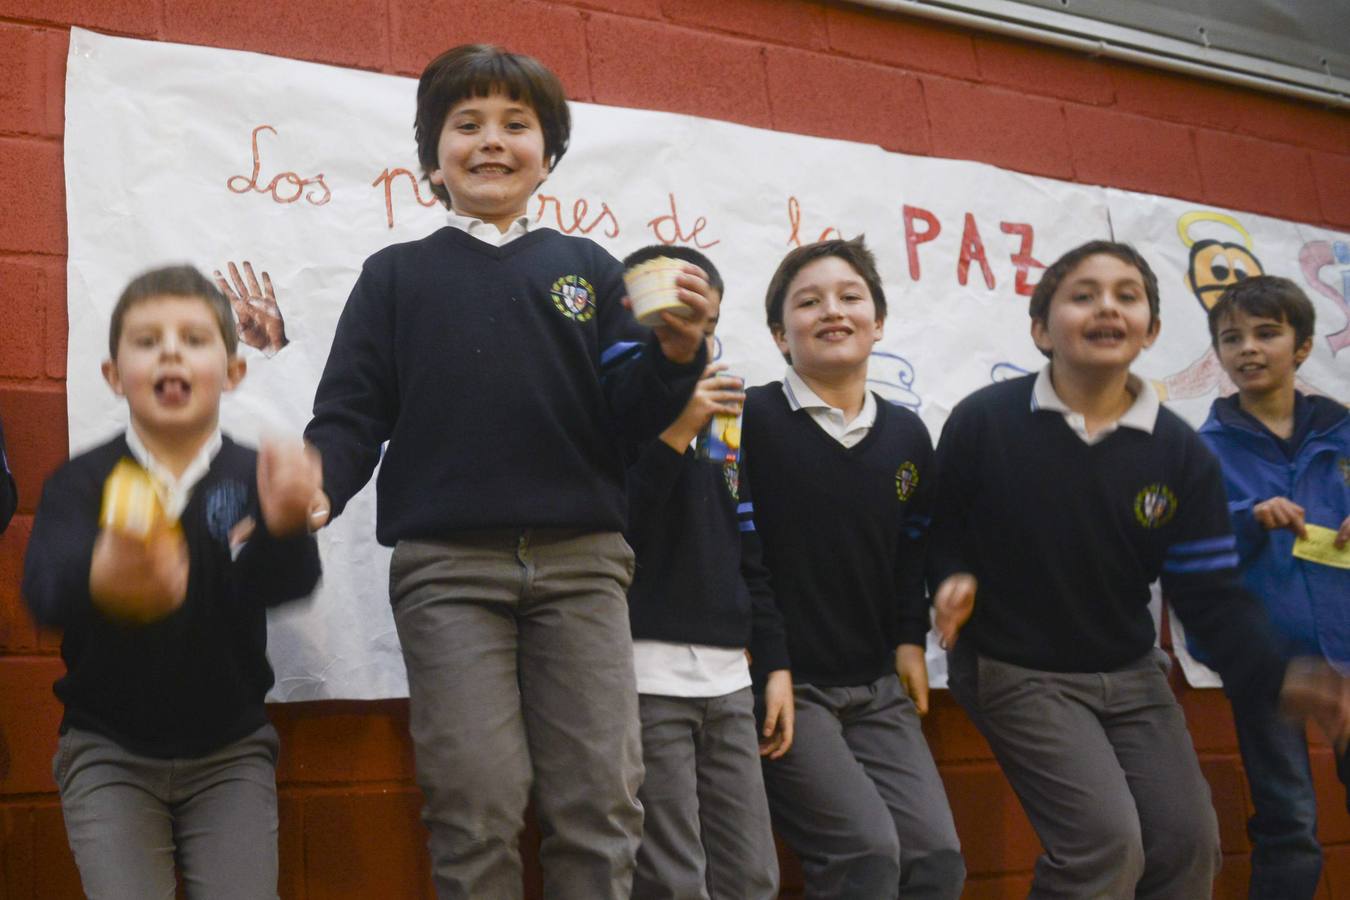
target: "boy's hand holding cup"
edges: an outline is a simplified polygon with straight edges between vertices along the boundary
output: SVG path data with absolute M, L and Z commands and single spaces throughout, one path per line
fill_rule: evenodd
M 96 540 L 91 565 L 89 586 L 93 604 L 109 617 L 144 625 L 166 616 L 181 606 L 186 594 L 189 570 L 186 544 L 179 523 L 165 514 L 153 481 L 143 469 L 128 460 L 123 460 L 114 469 L 105 483 L 103 505 L 100 515 L 101 532 Z
M 705 328 L 711 307 L 709 296 L 712 290 L 705 272 L 694 264 L 669 257 L 658 257 L 631 267 L 624 275 L 628 296 L 626 303 L 640 323 L 652 327 L 664 354 L 672 363 L 685 364 L 694 360 L 705 337 Z

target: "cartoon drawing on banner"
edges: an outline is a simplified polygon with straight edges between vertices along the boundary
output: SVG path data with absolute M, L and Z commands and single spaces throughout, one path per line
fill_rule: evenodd
M 230 277 L 228 283 L 219 269 L 213 271 L 215 283 L 230 302 L 236 318 L 236 330 L 241 343 L 259 350 L 269 359 L 289 343 L 285 333 L 284 319 L 276 299 L 274 287 L 269 273 L 263 270 L 261 286 L 250 261 L 244 261 L 242 278 L 239 269 L 232 260 L 227 266 Z
M 1350 244 L 1344 241 L 1315 240 L 1305 243 L 1299 254 L 1300 267 L 1309 286 L 1332 300 L 1346 316 L 1346 324 L 1339 331 L 1327 335 L 1326 339 L 1334 357 L 1350 343 Z M 1326 282 L 1321 275 L 1322 269 L 1338 265 L 1339 285 L 1335 286 Z
M 1180 216 L 1177 223 L 1177 232 L 1182 244 L 1190 249 L 1185 283 L 1207 314 L 1228 287 L 1248 278 L 1266 274 L 1266 270 L 1255 252 L 1250 232 L 1232 215 L 1215 211 L 1191 211 Z M 1184 369 L 1153 383 L 1163 401 L 1203 397 L 1216 392 L 1225 398 L 1236 392 L 1236 387 L 1223 371 L 1212 346 L 1207 339 L 1203 353 Z M 1232 232 L 1240 241 L 1193 237 L 1191 231 L 1194 225 L 1204 222 L 1217 224 Z M 1306 394 L 1321 394 L 1318 390 L 1301 379 L 1296 379 L 1298 389 Z M 1301 259 L 1308 254 L 1309 243 L 1300 255 Z M 1305 277 L 1309 271 L 1305 262 Z
M 996 383 L 1010 380 L 1024 375 L 1031 374 L 1031 370 L 1026 369 L 1010 362 L 1000 362 L 991 367 L 990 374 L 990 379 L 991 383 Z
M 869 376 L 866 382 L 875 389 L 882 398 L 897 405 L 905 407 L 917 413 L 922 405 L 922 397 L 912 389 L 916 375 L 914 367 L 908 360 L 896 354 L 883 351 L 875 351 L 870 354 Z M 874 377 L 872 373 L 882 373 L 882 377 Z

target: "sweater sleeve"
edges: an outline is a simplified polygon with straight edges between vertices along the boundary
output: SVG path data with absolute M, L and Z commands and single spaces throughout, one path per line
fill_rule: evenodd
M 688 400 L 707 363 L 706 345 L 701 346 L 694 360 L 686 364 L 673 363 L 666 358 L 659 343 L 650 330 L 638 324 L 622 301 L 626 295 L 620 264 L 597 246 L 596 252 L 603 255 L 596 268 L 599 273 L 598 301 L 601 377 L 607 403 L 621 436 L 631 442 L 641 442 L 654 437 L 678 417 Z
M 22 593 L 35 620 L 42 626 L 63 628 L 83 620 L 94 613 L 89 584 L 94 544 L 99 532 L 98 521 L 102 490 L 101 480 L 77 463 L 64 466 L 49 478 L 43 489 L 26 550 Z
M 234 562 L 240 599 L 270 607 L 305 598 L 313 592 L 319 581 L 321 569 L 317 542 L 313 535 L 305 533 L 285 538 L 274 537 L 267 529 L 262 516 L 257 515 L 255 531 Z
M 390 295 L 388 278 L 377 275 L 369 260 L 351 293 L 338 322 L 333 343 L 316 392 L 312 419 L 305 431 L 305 438 L 317 447 L 322 457 L 324 488 L 332 504 L 332 518 L 340 514 L 349 500 L 367 483 L 380 457 L 382 444 L 388 439 L 399 412 L 399 396 L 395 363 L 394 298 Z
M 736 511 L 740 537 L 741 575 L 749 592 L 751 603 L 751 637 L 749 646 L 754 682 L 759 685 L 770 672 L 790 668 L 785 624 L 772 590 L 770 574 L 763 561 L 762 545 L 754 520 L 754 506 L 748 480 L 743 477 L 739 479 Z
M 653 524 L 658 521 L 671 497 L 684 465 L 684 457 L 660 439 L 648 442 L 638 453 L 636 460 L 628 469 L 628 492 L 629 510 L 626 537 L 635 552 L 639 552 Z
M 937 482 L 931 515 L 932 519 L 928 559 L 928 582 L 933 591 L 949 575 L 964 572 L 975 574 L 975 563 L 970 554 L 971 528 L 975 502 L 974 493 L 976 482 L 970 474 L 978 470 L 978 442 L 977 423 L 967 401 L 957 405 L 943 428 L 935 455 L 934 474 Z
M 933 508 L 938 489 L 931 438 L 921 421 L 914 417 L 915 425 L 921 432 L 920 458 L 913 460 L 918 478 L 912 497 L 905 503 L 896 560 L 897 614 L 898 630 L 895 643 L 925 645 L 930 625 L 929 600 L 925 585 L 925 567 L 930 541 Z
M 1182 490 L 1177 500 L 1175 529 L 1165 553 L 1161 577 L 1163 592 L 1187 630 L 1224 680 L 1226 691 L 1235 698 L 1247 699 L 1268 698 L 1273 702 L 1282 684 L 1286 662 L 1260 603 L 1239 586 L 1237 542 L 1229 526 L 1224 490 L 1217 460 L 1197 439 L 1187 448 Z

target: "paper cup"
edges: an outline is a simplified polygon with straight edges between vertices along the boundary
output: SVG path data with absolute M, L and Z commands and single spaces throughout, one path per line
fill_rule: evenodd
M 676 278 L 684 269 L 684 264 L 679 260 L 667 257 L 658 257 L 639 264 L 626 271 L 624 275 L 625 284 L 632 303 L 632 310 L 639 323 L 649 326 L 661 324 L 660 312 L 667 310 L 686 318 L 692 315 L 689 307 L 679 300 Z

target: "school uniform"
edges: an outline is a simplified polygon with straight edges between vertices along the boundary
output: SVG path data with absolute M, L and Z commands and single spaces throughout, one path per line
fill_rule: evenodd
M 192 897 L 273 898 L 277 896 L 276 734 L 266 717 L 263 700 L 274 679 L 266 654 L 266 608 L 307 596 L 317 583 L 320 568 L 316 542 L 308 535 L 279 539 L 269 535 L 258 507 L 255 452 L 217 434 L 178 480 L 160 469 L 131 431 L 68 461 L 45 484 L 28 545 L 22 591 L 36 621 L 64 629 L 61 651 L 67 670 L 53 688 L 65 707 L 53 770 L 71 845 L 87 895 L 100 898 L 172 897 L 176 857 Z M 165 511 L 179 520 L 189 555 L 189 579 L 184 604 L 164 618 L 145 625 L 130 625 L 108 618 L 92 604 L 89 577 L 105 481 L 120 459 L 138 460 L 165 487 Z M 232 546 L 231 531 L 247 517 L 256 523 L 245 544 Z
M 306 436 L 320 449 L 334 516 L 367 481 L 378 460 L 376 538 L 394 549 L 390 567 L 391 602 L 408 672 L 412 732 L 437 891 L 440 897 L 519 897 L 522 886 L 517 842 L 527 801 L 533 796 L 543 829 L 544 890 L 550 897 L 627 897 L 641 826 L 637 790 L 643 774 L 626 596 L 634 559 L 621 533 L 627 513 L 620 439 L 648 439 L 677 416 L 702 370 L 703 354 L 686 366 L 673 365 L 619 303 L 624 295 L 621 266 L 596 243 L 518 222 L 500 245 L 468 234 L 464 217 L 452 216 L 450 225 L 420 240 L 388 247 L 367 260 L 339 321 Z
M 1182 898 L 1209 896 L 1220 859 L 1216 819 L 1182 713 L 1167 682 L 1168 657 L 1155 647 L 1149 584 L 1159 576 L 1173 610 L 1211 654 L 1233 693 L 1274 698 L 1283 679 L 1284 661 L 1263 635 L 1261 611 L 1236 585 L 1236 554 L 1217 463 L 1187 424 L 1158 404 L 1156 394 L 1131 375 L 1134 403 L 1118 421 L 1089 437 L 1084 420 L 1055 394 L 1047 366 L 1040 373 L 982 388 L 955 406 L 938 447 L 940 490 L 932 556 L 932 585 L 953 573 L 969 572 L 979 580 L 974 612 L 949 655 L 949 686 L 990 744 L 1046 849 L 1036 865 L 1031 897 Z
M 1266 530 L 1253 516 L 1254 505 L 1281 495 L 1304 507 L 1307 522 L 1335 530 L 1350 514 L 1350 416 L 1343 405 L 1329 398 L 1295 394 L 1293 433 L 1288 440 L 1280 438 L 1241 408 L 1237 397 L 1217 399 L 1198 433 L 1220 461 L 1245 586 L 1263 602 L 1272 626 L 1292 654 L 1324 657 L 1343 670 L 1350 662 L 1350 612 L 1344 599 L 1350 596 L 1350 571 L 1307 561 L 1293 555 L 1295 535 L 1286 529 Z M 1317 834 L 1316 796 L 1309 762 L 1305 725 L 1284 720 L 1274 703 L 1233 704 L 1237 736 L 1256 811 L 1247 825 L 1252 844 L 1251 897 L 1290 900 L 1314 897 L 1320 880 L 1323 856 Z
M 749 390 L 744 421 L 745 477 L 754 491 L 757 524 L 775 597 L 784 618 L 793 670 L 796 713 L 794 746 L 783 758 L 764 762 L 765 782 L 775 829 L 801 858 L 809 897 L 959 897 L 966 869 L 946 796 L 912 702 L 903 691 L 893 665 L 899 643 L 924 645 L 929 612 L 923 585 L 923 556 L 933 493 L 932 447 L 926 429 L 915 414 L 866 394 L 862 413 L 847 424 L 790 369 L 784 381 Z
M 639 794 L 644 810 L 643 840 L 638 853 L 633 898 L 681 900 L 776 898 L 778 893 L 777 855 L 763 786 L 747 650 L 761 673 L 788 668 L 785 636 L 762 563 L 749 489 L 740 482 L 738 464 L 697 458 L 691 449 L 681 453 L 658 439 L 641 448 L 629 470 L 630 518 L 626 535 L 636 554 L 636 571 L 629 598 L 646 776 Z

